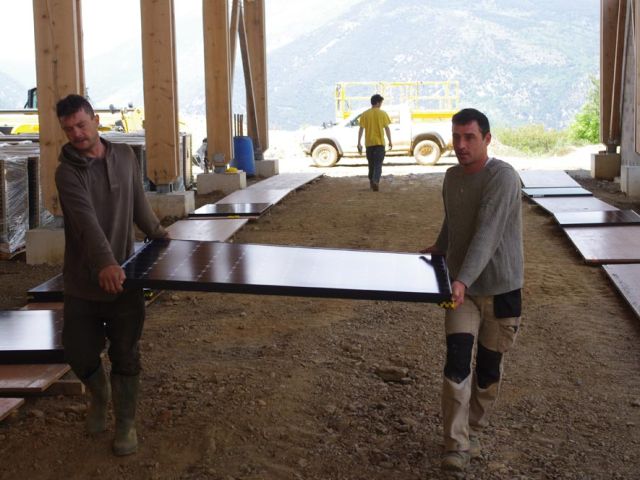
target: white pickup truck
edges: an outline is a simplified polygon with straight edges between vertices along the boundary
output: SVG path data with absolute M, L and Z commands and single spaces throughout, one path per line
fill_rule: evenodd
M 418 122 L 412 121 L 410 109 L 405 106 L 383 106 L 382 109 L 388 113 L 392 122 L 390 126 L 393 147 L 386 155 L 413 155 L 417 163 L 423 165 L 433 165 L 437 163 L 443 153 L 451 149 L 451 120 L 444 120 L 422 121 Z M 302 147 L 305 153 L 311 156 L 316 166 L 323 167 L 332 167 L 344 156 L 358 156 L 357 143 L 360 115 L 366 109 L 361 109 L 343 121 L 321 127 L 310 127 L 303 132 Z

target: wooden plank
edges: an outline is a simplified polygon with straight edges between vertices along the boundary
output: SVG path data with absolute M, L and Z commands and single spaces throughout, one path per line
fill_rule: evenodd
M 208 147 L 207 152 L 209 164 L 220 169 L 226 167 L 233 157 L 232 129 L 231 90 L 232 71 L 230 71 L 229 48 L 229 33 L 228 4 L 227 0 L 208 0 L 203 3 L 203 22 L 205 69 L 205 89 Z
M 248 219 L 199 219 L 179 220 L 166 228 L 169 233 L 171 238 L 177 240 L 221 241 L 222 242 L 229 240 L 235 233 L 247 223 Z
M 4 395 L 8 394 L 12 395 L 14 394 L 23 395 L 43 392 L 45 390 L 58 380 L 70 370 L 69 364 L 16 364 L 14 365 L 0 365 L 0 394 Z
M 619 226 L 615 227 L 602 226 L 598 227 L 565 227 L 564 231 L 587 263 L 594 264 L 629 263 L 640 263 L 640 226 Z
M 563 212 L 576 212 L 599 211 L 616 211 L 620 209 L 594 197 L 588 197 L 582 196 L 580 197 L 543 197 L 533 198 L 532 201 L 547 211 L 552 214 Z
M 0 398 L 0 421 L 7 417 L 24 403 L 24 398 Z
M 622 264 L 614 265 L 604 264 L 603 268 L 605 272 L 614 284 L 617 289 L 632 309 L 636 315 L 640 318 L 640 264 Z
M 175 47 L 175 32 L 173 0 L 160 2 L 152 0 L 141 0 L 142 44 L 145 118 L 145 132 L 147 163 L 147 176 L 158 186 L 167 186 L 175 181 L 180 175 L 178 122 Z
M 520 176 L 522 183 L 525 188 L 545 188 L 568 187 L 581 187 L 578 183 L 565 172 L 560 170 L 523 170 L 518 172 Z
M 632 210 L 619 210 L 615 211 L 602 211 L 580 212 L 559 212 L 553 215 L 560 226 L 569 226 L 573 227 L 586 226 L 622 226 L 627 225 L 640 224 L 640 216 Z

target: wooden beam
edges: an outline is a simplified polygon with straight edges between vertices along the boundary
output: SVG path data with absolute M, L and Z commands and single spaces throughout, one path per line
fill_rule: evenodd
M 621 95 L 623 79 L 622 74 L 626 12 L 626 0 L 601 0 L 601 40 L 600 63 L 601 92 L 600 137 L 602 142 L 607 146 L 607 150 L 614 150 L 620 143 L 620 123 Z
M 252 132 L 249 126 L 253 123 L 248 117 L 248 124 L 249 136 L 255 136 L 259 139 L 262 150 L 267 150 L 269 146 L 268 127 L 267 77 L 266 56 L 265 13 L 264 0 L 244 0 L 244 15 L 247 37 L 248 48 L 254 89 L 253 90 L 256 112 L 257 132 Z
M 232 0 L 232 8 L 230 25 L 229 44 L 230 71 L 232 80 L 234 76 L 235 66 L 236 48 L 239 22 L 240 0 Z M 233 86 L 233 80 L 231 83 L 231 89 Z
M 224 171 L 227 165 L 233 157 L 232 132 L 231 89 L 231 77 L 230 65 L 228 4 L 227 0 L 203 0 L 203 25 L 205 68 L 205 84 L 207 135 L 208 142 L 207 155 L 208 164 L 214 166 L 216 171 Z
M 161 191 L 169 191 L 168 186 L 178 178 L 180 174 L 176 69 L 174 7 L 173 0 L 162 1 L 150 0 L 141 0 L 141 25 L 145 118 L 144 123 L 147 160 L 147 175 L 157 186 L 161 186 Z
M 240 9 L 239 16 L 239 34 L 244 76 L 246 97 L 247 125 L 248 135 L 252 139 L 254 151 L 262 152 L 259 133 L 260 129 L 257 120 L 257 115 L 255 97 L 255 83 L 253 79 L 251 59 L 248 50 L 248 44 L 245 25 L 245 21 L 242 9 Z
M 55 108 L 58 100 L 72 93 L 81 94 L 85 93 L 82 51 L 82 32 L 80 12 L 80 0 L 71 1 L 65 0 L 34 0 L 33 5 L 38 101 L 40 148 L 41 167 L 40 172 L 40 181 L 45 207 L 56 216 L 62 215 L 54 179 L 54 175 L 60 150 L 67 140 L 60 127 Z

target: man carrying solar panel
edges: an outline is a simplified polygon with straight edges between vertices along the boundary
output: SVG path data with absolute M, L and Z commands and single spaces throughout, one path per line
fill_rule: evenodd
M 487 148 L 491 140 L 490 126 L 487 117 L 476 109 L 465 109 L 453 115 L 453 145 L 459 164 L 446 171 L 443 187 L 445 217 L 437 242 L 423 253 L 445 253 L 451 280 L 453 309 L 447 310 L 445 316 L 446 352 L 442 396 L 443 431 L 445 451 L 441 465 L 444 470 L 465 471 L 472 457 L 480 456 L 480 435 L 487 422 L 487 417 L 498 396 L 503 367 L 503 357 L 513 344 L 520 324 L 521 306 L 521 289 L 523 285 L 523 255 L 520 180 L 512 165 L 495 158 L 489 158 Z
M 86 386 L 91 396 L 86 422 L 88 433 L 95 434 L 106 431 L 107 409 L 111 391 L 116 422 L 113 450 L 116 455 L 128 455 L 137 452 L 135 417 L 139 384 L 140 360 L 139 343 L 145 316 L 145 306 L 142 289 L 123 289 L 125 274 L 120 265 L 134 252 L 134 223 L 150 238 L 165 237 L 165 232 L 146 199 L 140 168 L 132 149 L 128 145 L 112 143 L 100 137 L 98 131 L 99 117 L 84 97 L 72 94 L 57 102 L 57 116 L 68 140 L 61 151 L 55 177 L 64 218 L 65 248 L 63 273 L 64 281 L 64 316 L 63 343 L 66 359 L 75 373 Z M 108 383 L 101 357 L 107 338 L 109 342 L 108 356 L 111 362 L 111 377 Z

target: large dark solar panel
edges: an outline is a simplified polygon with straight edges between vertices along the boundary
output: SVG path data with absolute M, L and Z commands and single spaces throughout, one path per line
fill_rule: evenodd
M 436 303 L 451 300 L 450 284 L 443 257 L 416 254 L 298 247 L 174 240 L 165 239 L 152 241 L 123 265 L 128 285 L 173 290 L 192 290 L 260 294 L 339 298 L 431 302 Z
M 218 217 L 241 216 L 259 216 L 265 212 L 273 204 L 267 203 L 232 203 L 228 204 L 207 204 L 197 209 L 193 212 L 189 213 L 189 217 Z
M 27 297 L 30 302 L 62 302 L 64 295 L 64 282 L 62 274 L 59 274 L 27 291 Z
M 522 188 L 523 193 L 529 197 L 535 198 L 536 197 L 552 197 L 575 196 L 593 196 L 592 192 L 581 187 L 560 187 L 556 188 Z
M 562 226 L 594 226 L 622 226 L 627 225 L 640 224 L 640 216 L 632 210 L 615 210 L 611 211 L 570 212 L 559 212 L 554 214 L 557 222 Z
M 63 319 L 61 311 L 45 310 L 22 310 L 18 311 L 0 311 L 0 363 L 6 364 L 13 363 L 64 363 L 64 357 L 62 343 L 62 333 Z

